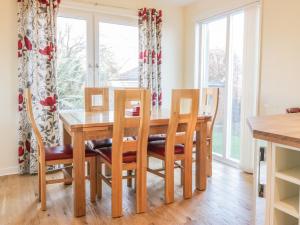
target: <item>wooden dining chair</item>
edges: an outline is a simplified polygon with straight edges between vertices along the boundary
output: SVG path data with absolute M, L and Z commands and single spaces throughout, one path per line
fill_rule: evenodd
M 99 155 L 97 163 L 98 183 L 97 193 L 100 199 L 102 195 L 102 180 L 112 188 L 112 217 L 118 217 L 122 216 L 122 179 L 135 178 L 136 180 L 136 209 L 137 213 L 145 212 L 146 208 L 147 195 L 146 190 L 146 179 L 147 157 L 147 139 L 149 131 L 150 109 L 150 90 L 140 89 L 128 90 L 115 90 L 114 100 L 115 98 L 114 120 L 112 144 L 112 147 L 98 149 Z M 139 101 L 140 109 L 139 115 L 128 114 L 126 107 L 128 101 Z M 110 178 L 102 174 L 102 163 L 111 168 L 112 173 Z M 134 175 L 132 174 L 125 176 L 122 175 L 123 170 L 128 171 L 135 171 Z M 135 136 L 135 139 L 129 139 L 125 137 Z
M 101 87 L 94 88 L 90 87 L 86 87 L 84 90 L 85 106 L 85 111 L 88 112 L 102 112 L 109 111 L 109 88 L 105 87 Z M 105 139 L 101 140 L 90 140 L 87 142 L 87 146 L 92 150 L 99 149 L 97 148 L 107 147 L 111 146 L 111 139 Z M 100 97 L 101 101 L 98 102 L 102 104 L 95 104 L 95 97 Z
M 37 140 L 38 148 L 38 169 L 39 191 L 39 201 L 41 201 L 41 209 L 46 210 L 46 184 L 63 183 L 65 182 L 72 183 L 73 178 L 69 173 L 68 175 L 65 169 L 64 173 L 66 176 L 62 179 L 58 179 L 46 180 L 47 166 L 50 166 L 63 164 L 72 165 L 73 161 L 73 150 L 71 145 L 58 146 L 52 147 L 48 147 L 44 146 L 43 140 L 34 118 L 32 106 L 32 98 L 30 90 L 26 88 L 24 94 L 29 121 L 32 127 L 35 136 Z M 94 152 L 86 149 L 85 153 L 86 159 L 90 166 L 89 176 L 90 182 L 90 198 L 93 203 L 95 201 L 96 193 L 96 158 L 97 154 Z M 59 169 L 62 170 L 63 168 Z
M 199 99 L 199 89 L 181 89 L 179 90 L 173 90 L 172 92 L 171 113 L 166 136 L 166 140 L 164 140 L 149 142 L 148 147 L 148 156 L 164 161 L 164 168 L 158 169 L 152 169 L 148 167 L 148 171 L 165 179 L 165 200 L 166 204 L 174 202 L 174 168 L 179 166 L 183 168 L 183 194 L 184 198 L 190 198 L 192 195 L 192 160 L 193 138 L 198 115 Z M 188 100 L 190 103 L 188 108 L 189 112 L 181 112 L 183 100 Z M 181 161 L 181 165 L 175 162 L 177 161 Z M 178 133 L 178 128 L 182 129 Z
M 211 116 L 211 120 L 207 123 L 207 176 L 212 176 L 212 142 L 213 130 L 218 110 L 219 100 L 219 88 L 202 88 L 201 91 L 201 95 L 202 97 L 200 103 L 200 114 L 206 115 L 210 115 Z M 194 143 L 195 145 L 195 140 Z
M 88 112 L 102 112 L 109 111 L 109 88 L 105 87 L 99 87 L 95 88 L 85 88 L 84 94 L 85 98 L 85 111 Z M 105 139 L 101 140 L 91 140 L 87 143 L 90 148 L 94 150 L 97 149 L 104 147 L 110 147 L 112 143 L 110 139 Z M 94 104 L 95 102 L 93 98 L 97 96 L 101 98 L 101 104 L 95 105 Z M 126 105 L 127 109 L 130 109 L 134 107 L 134 104 L 131 102 L 127 102 Z M 134 89 L 132 88 L 125 88 L 128 89 Z

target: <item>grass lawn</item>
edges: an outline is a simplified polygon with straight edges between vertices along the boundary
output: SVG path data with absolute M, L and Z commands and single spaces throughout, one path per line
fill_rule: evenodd
M 223 138 L 222 131 L 216 129 L 213 134 L 213 152 L 215 153 L 222 154 L 223 150 Z M 230 156 L 231 158 L 239 160 L 240 156 L 240 137 L 238 136 L 232 135 L 231 142 Z

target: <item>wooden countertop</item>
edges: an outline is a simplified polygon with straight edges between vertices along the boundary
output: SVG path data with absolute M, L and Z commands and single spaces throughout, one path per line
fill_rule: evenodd
M 300 113 L 293 114 L 289 114 L 275 115 L 255 117 L 248 119 L 248 123 L 253 134 L 254 138 L 263 140 L 275 143 L 286 145 L 293 147 L 300 148 Z

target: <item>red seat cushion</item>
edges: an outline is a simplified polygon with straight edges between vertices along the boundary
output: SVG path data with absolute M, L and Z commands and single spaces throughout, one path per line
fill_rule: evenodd
M 110 139 L 104 139 L 102 140 L 90 140 L 87 142 L 87 146 L 88 146 L 90 150 L 102 148 L 108 147 L 112 146 L 112 140 Z
M 62 145 L 60 146 L 50 147 L 46 147 L 45 150 L 45 160 L 48 161 L 57 160 L 72 159 L 73 157 L 73 149 L 71 145 Z M 85 156 L 88 157 L 96 156 L 96 154 L 95 152 L 90 150 L 87 148 L 85 150 Z
M 152 153 L 159 154 L 157 155 L 165 156 L 165 141 L 155 141 L 148 143 L 148 151 Z M 174 154 L 184 154 L 184 145 L 178 144 L 176 144 L 174 150 Z
M 98 149 L 97 151 L 100 155 L 100 157 L 101 157 L 107 161 L 111 164 L 112 162 L 112 149 L 111 147 L 107 147 L 107 148 Z M 127 153 L 123 153 L 123 163 L 131 163 L 136 162 L 136 152 L 125 152 Z
M 300 108 L 290 108 L 286 109 L 286 112 L 289 113 L 300 113 Z
M 158 141 L 163 140 L 167 139 L 166 138 L 165 136 L 157 135 L 150 135 L 148 138 L 148 142 Z

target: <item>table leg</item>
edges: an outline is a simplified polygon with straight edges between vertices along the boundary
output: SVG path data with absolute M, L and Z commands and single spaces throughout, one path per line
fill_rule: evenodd
M 63 125 L 63 143 L 64 145 L 71 144 L 72 142 L 72 138 L 71 136 L 67 131 Z M 72 167 L 67 167 L 72 165 L 69 164 L 64 164 L 64 166 L 68 168 L 64 169 L 64 178 L 66 178 L 65 174 L 66 175 L 69 175 L 67 176 L 72 177 Z M 71 185 L 72 183 L 72 181 L 67 181 L 69 182 L 64 182 L 65 185 Z
M 85 188 L 85 145 L 83 135 L 83 133 L 79 131 L 80 132 L 74 132 L 73 139 L 73 156 L 74 178 L 74 186 L 73 184 L 74 190 L 73 188 L 74 196 L 74 216 L 78 217 L 80 216 L 84 216 L 86 212 Z
M 207 165 L 206 167 L 207 161 L 207 148 L 206 144 L 207 134 L 207 124 L 206 122 L 202 122 L 201 124 L 200 122 L 200 130 L 196 130 L 196 174 L 195 172 L 196 180 L 196 189 L 200 190 L 202 191 L 206 189 L 207 181 L 207 175 L 206 177 L 207 171 L 206 173 Z
M 136 208 L 137 213 L 141 213 L 146 211 L 147 209 L 147 176 L 146 178 L 147 170 L 147 152 L 146 148 L 142 148 L 140 152 L 137 153 L 138 158 L 137 163 L 137 168 L 135 171 L 135 176 L 136 174 L 135 180 L 136 200 Z M 147 147 L 147 144 L 143 145 Z

